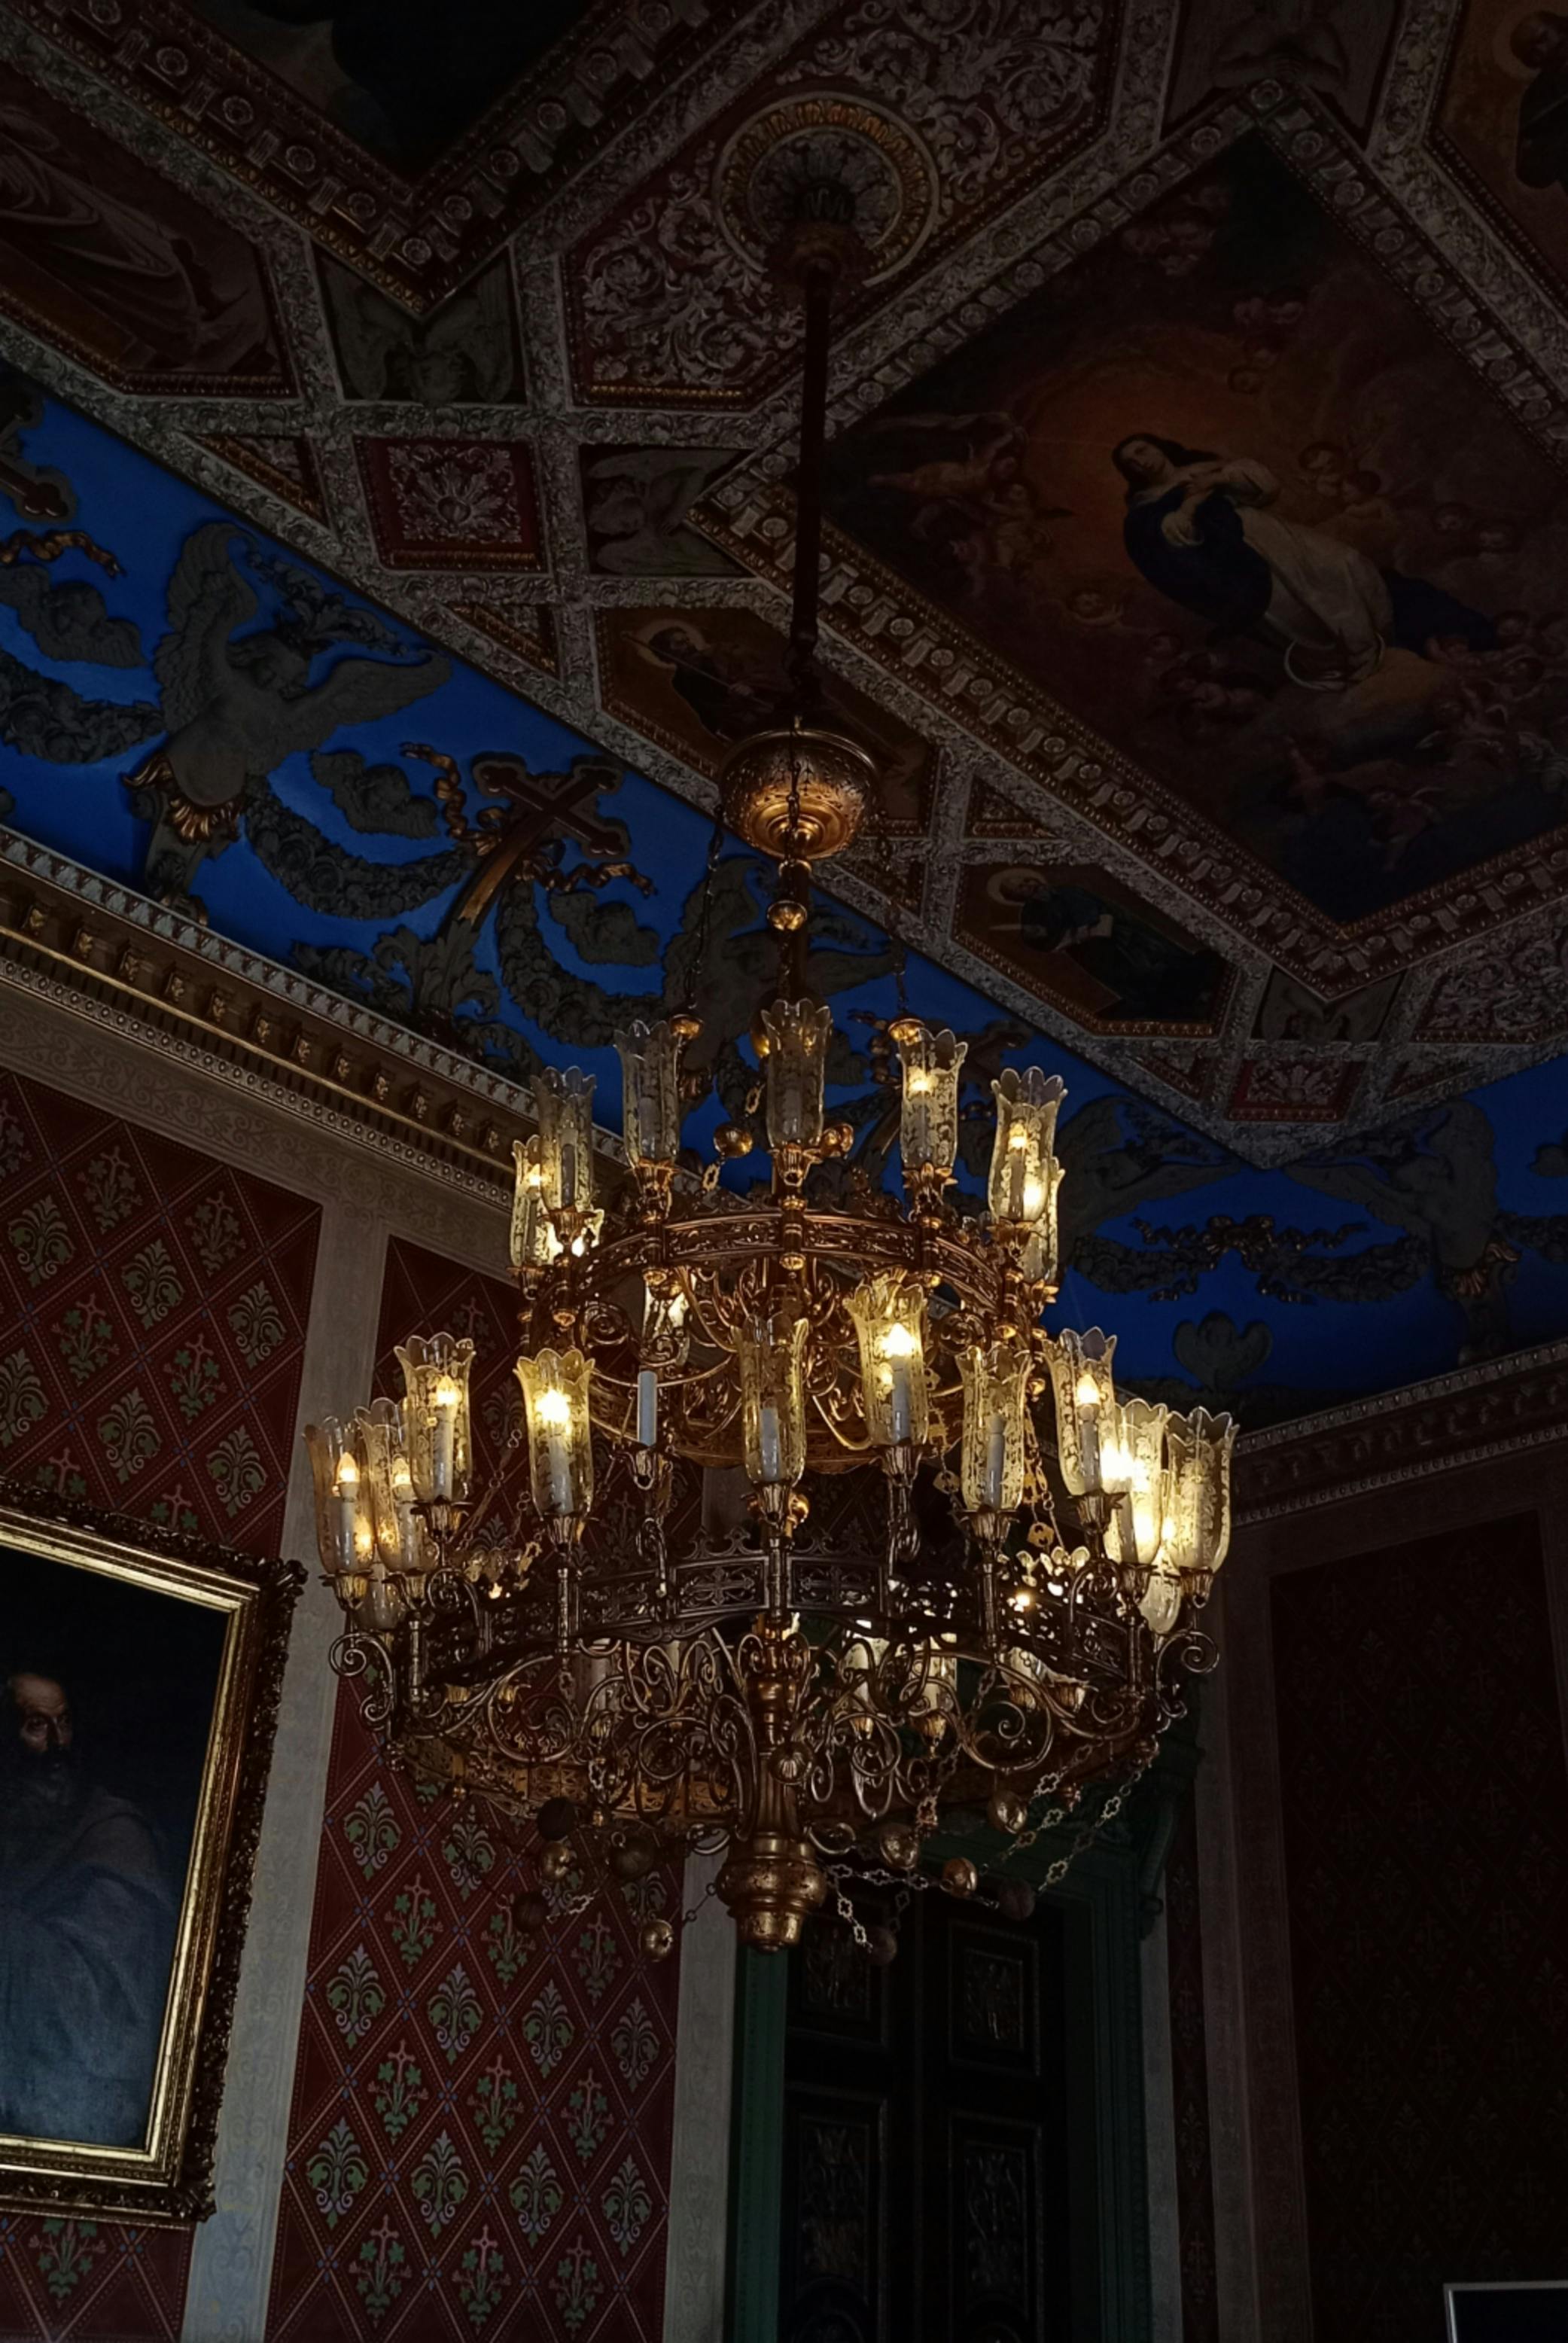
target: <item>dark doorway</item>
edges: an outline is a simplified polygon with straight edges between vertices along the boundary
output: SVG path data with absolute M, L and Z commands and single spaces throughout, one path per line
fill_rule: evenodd
M 1092 2172 L 1075 2172 L 1070 2141 L 1093 2137 L 1090 2077 L 1068 2054 L 1075 1959 L 1073 1913 L 1045 1904 L 1027 1926 L 933 1891 L 915 1896 L 902 1920 L 898 1958 L 887 1968 L 873 1966 L 839 1918 L 815 1918 L 789 1965 L 779 2343 L 1065 2343 L 1083 2333 L 1085 2274 L 1096 2264 Z

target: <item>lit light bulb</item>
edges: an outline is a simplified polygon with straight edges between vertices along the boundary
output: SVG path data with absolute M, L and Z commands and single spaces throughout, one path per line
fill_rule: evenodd
M 359 1550 L 361 1528 L 357 1516 L 357 1495 L 360 1474 L 354 1454 L 346 1452 L 339 1459 L 335 1483 L 338 1507 L 338 1539 L 341 1567 L 354 1567 Z
M 688 1307 L 687 1296 L 678 1291 L 670 1297 L 667 1306 L 668 1320 L 672 1329 L 678 1330 L 684 1322 Z
M 392 1466 L 391 1482 L 394 1502 L 399 1504 L 413 1503 L 413 1484 L 409 1466 L 406 1458 L 399 1455 Z
M 1021 1217 L 1027 1222 L 1031 1222 L 1039 1218 L 1045 1202 L 1044 1184 L 1037 1180 L 1027 1180 L 1023 1184 L 1021 1201 Z
M 1086 1373 L 1081 1376 L 1076 1383 L 1073 1395 L 1075 1404 L 1079 1409 L 1091 1410 L 1098 1408 L 1101 1403 L 1100 1389 L 1093 1377 Z
M 931 1077 L 924 1071 L 913 1071 L 906 1077 L 906 1091 L 912 1096 L 922 1096 L 930 1093 L 933 1087 Z
M 432 1469 L 432 1493 L 437 1499 L 447 1499 L 452 1493 L 455 1454 L 457 1413 L 461 1395 L 458 1384 L 451 1375 L 443 1373 L 437 1378 L 432 1394 L 434 1412 Z
M 536 1418 L 541 1424 L 550 1428 L 565 1428 L 570 1423 L 570 1405 L 565 1392 L 556 1387 L 550 1387 L 540 1393 L 535 1403 Z
M 1010 1151 L 1020 1151 L 1027 1148 L 1030 1135 L 1027 1129 L 1020 1123 L 1015 1123 L 1010 1133 L 1008 1143 Z
M 915 1332 L 902 1322 L 896 1322 L 887 1329 L 882 1341 L 882 1348 L 887 1357 L 902 1359 L 912 1356 L 919 1347 L 919 1340 Z

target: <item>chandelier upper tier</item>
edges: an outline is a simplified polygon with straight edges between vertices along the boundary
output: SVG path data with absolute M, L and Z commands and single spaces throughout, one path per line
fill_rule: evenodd
M 732 751 L 720 781 L 728 826 L 778 865 L 769 912 L 779 973 L 751 1027 L 759 1079 L 699 1177 L 681 1157 L 695 1013 L 618 1033 L 628 1180 L 598 1194 L 591 1076 L 547 1070 L 537 1087 L 538 1135 L 518 1145 L 510 1248 L 520 1297 L 522 1417 L 487 1478 L 474 1470 L 467 1340 L 411 1335 L 398 1350 L 406 1390 L 310 1429 L 321 1558 L 347 1616 L 334 1658 L 400 1758 L 541 1823 L 547 1879 L 639 1878 L 678 1845 L 724 1852 L 716 1886 L 747 1944 L 787 1946 L 834 1881 L 843 1899 L 868 1870 L 918 1881 L 923 1848 L 961 1806 L 981 1805 L 1013 1843 L 1073 1805 L 1087 1783 L 1136 1773 L 1182 1705 L 1182 1678 L 1213 1659 L 1196 1621 L 1228 1546 L 1231 1423 L 1119 1393 L 1112 1336 L 1046 1328 L 1057 1292 L 1060 1079 L 1034 1068 L 999 1075 L 984 1210 L 957 1190 L 965 1041 L 901 1013 L 890 1028 L 900 1062 L 902 1198 L 844 1172 L 854 1136 L 825 1101 L 832 1015 L 805 983 L 813 866 L 853 840 L 876 794 L 874 761 L 824 720 L 814 666 L 827 350 L 832 295 L 857 250 L 839 191 L 809 186 L 781 267 L 804 302 L 806 346 L 790 696 L 772 723 Z M 812 1493 L 845 1473 L 863 1477 L 865 1503 L 816 1507 L 856 1526 L 833 1538 L 814 1531 Z M 762 1138 L 771 1159 L 767 1186 L 720 1186 Z M 681 1538 L 699 1470 L 705 1477 L 704 1526 Z M 972 1891 L 975 1866 L 957 1858 L 945 1884 Z M 668 1922 L 648 1920 L 646 1949 L 668 1948 Z

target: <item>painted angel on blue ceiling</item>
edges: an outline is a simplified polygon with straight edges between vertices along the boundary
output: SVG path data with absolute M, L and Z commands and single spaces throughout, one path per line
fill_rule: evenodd
M 407 707 L 445 684 L 451 668 L 440 655 L 341 657 L 318 681 L 310 679 L 318 655 L 355 641 L 371 654 L 403 654 L 401 640 L 372 613 L 353 608 L 294 565 L 261 555 L 254 541 L 220 520 L 199 527 L 186 542 L 168 588 L 168 629 L 153 654 L 166 737 L 126 779 L 141 810 L 155 821 L 145 870 L 147 890 L 168 900 L 188 900 L 198 864 L 236 838 L 247 793 L 294 753 L 319 749 L 341 728 L 374 722 Z M 259 595 L 233 557 L 237 535 L 256 570 L 278 589 L 281 607 L 269 628 L 241 634 L 259 608 Z
M 1493 649 L 1497 642 L 1494 622 L 1436 585 L 1375 564 L 1363 552 L 1324 529 L 1287 519 L 1276 510 L 1281 484 L 1261 461 L 1191 447 L 1154 433 L 1137 433 L 1120 441 L 1111 458 L 1128 486 L 1123 543 L 1135 566 L 1154 588 L 1223 633 L 1252 635 L 1282 650 L 1292 680 L 1319 689 L 1348 689 L 1375 672 L 1391 645 L 1426 658 L 1433 642 L 1456 639 L 1473 652 Z

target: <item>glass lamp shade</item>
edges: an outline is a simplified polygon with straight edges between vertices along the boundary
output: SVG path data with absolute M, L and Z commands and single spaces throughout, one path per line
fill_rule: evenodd
M 1012 1513 L 1022 1501 L 1024 1473 L 1024 1427 L 1029 1353 L 1012 1344 L 1000 1342 L 988 1348 L 972 1347 L 958 1357 L 964 1397 L 960 1474 L 964 1504 L 970 1513 Z
M 473 1341 L 442 1332 L 427 1338 L 414 1336 L 395 1351 L 404 1373 L 406 1389 L 401 1409 L 405 1451 L 415 1497 L 421 1502 L 467 1502 L 472 1473 L 469 1376 L 474 1353 Z
M 1171 1413 L 1165 1427 L 1170 1475 L 1165 1560 L 1181 1575 L 1213 1574 L 1223 1562 L 1230 1544 L 1231 1455 L 1237 1433 L 1236 1424 L 1229 1415 L 1215 1416 L 1200 1408 L 1189 1415 Z
M 807 1001 L 779 999 L 761 1012 L 760 1023 L 768 1044 L 765 1061 L 767 1127 L 770 1147 L 817 1147 L 823 1134 L 826 1053 L 832 1026 L 831 1011 Z
M 924 1349 L 925 1298 L 922 1288 L 885 1273 L 865 1280 L 846 1303 L 859 1341 L 863 1402 L 869 1437 L 874 1446 L 886 1447 L 902 1443 L 924 1444 L 929 1432 L 930 1404 Z
M 944 1177 L 951 1173 L 958 1150 L 960 1080 L 968 1045 L 947 1029 L 935 1032 L 908 1018 L 894 1028 L 902 1076 L 900 1154 L 906 1178 L 927 1168 Z
M 1156 1636 L 1164 1637 L 1171 1632 L 1180 1618 L 1183 1591 L 1180 1577 L 1167 1568 L 1163 1561 L 1151 1572 L 1147 1587 L 1140 1599 L 1140 1609 L 1146 1623 Z
M 323 1570 L 329 1576 L 369 1571 L 377 1557 L 375 1523 L 370 1489 L 361 1440 L 362 1424 L 358 1418 L 346 1427 L 336 1418 L 326 1418 L 320 1425 L 307 1425 L 304 1434 L 312 1465 L 318 1549 Z
M 1167 1410 L 1139 1398 L 1116 1403 L 1101 1428 L 1102 1487 L 1119 1502 L 1112 1506 L 1105 1531 L 1107 1553 L 1118 1564 L 1142 1572 L 1151 1569 L 1161 1557 L 1168 1510 L 1169 1477 L 1163 1460 Z
M 1060 1076 L 1046 1077 L 1037 1067 L 1021 1073 L 1008 1068 L 992 1084 L 997 1120 L 988 1192 L 988 1206 L 995 1221 L 1034 1230 L 1040 1236 L 1040 1255 L 1049 1254 L 1044 1274 L 1054 1273 L 1056 1248 L 1054 1235 L 1057 1192 L 1063 1172 L 1054 1155 L 1055 1127 L 1065 1089 Z
M 428 1530 L 416 1510 L 412 1473 L 405 1444 L 401 1412 L 388 1398 L 378 1398 L 361 1415 L 361 1441 L 373 1516 L 377 1560 L 389 1571 L 419 1577 L 433 1565 Z
M 799 1481 L 806 1461 L 804 1360 L 809 1327 L 807 1319 L 758 1316 L 737 1327 L 734 1339 L 740 1380 L 744 1461 L 749 1478 L 758 1486 L 792 1486 Z
M 1101 1488 L 1101 1435 L 1117 1404 L 1112 1371 L 1116 1339 L 1096 1327 L 1081 1335 L 1070 1330 L 1042 1339 L 1054 1402 L 1060 1465 L 1068 1491 L 1076 1497 L 1097 1493 Z
M 649 1027 L 639 1021 L 613 1037 L 621 1061 L 623 1082 L 623 1135 L 628 1161 L 633 1166 L 674 1164 L 678 1150 L 681 1121 L 679 1071 L 684 1043 L 666 1020 Z
M 590 1360 L 575 1348 L 561 1354 L 546 1347 L 532 1357 L 519 1357 L 515 1371 L 524 1396 L 528 1423 L 531 1490 L 536 1509 L 545 1519 L 587 1515 L 593 1503 L 594 1475 L 589 1419 Z
M 535 1103 L 538 1116 L 545 1202 L 553 1209 L 587 1213 L 593 1204 L 593 1144 L 592 1103 L 596 1078 L 574 1067 L 562 1071 L 553 1068 L 543 1068 L 535 1087 Z
M 545 1268 L 563 1249 L 553 1227 L 546 1191 L 546 1172 L 543 1143 L 538 1133 L 525 1141 L 514 1141 L 515 1180 L 509 1245 L 512 1266 L 516 1270 Z

